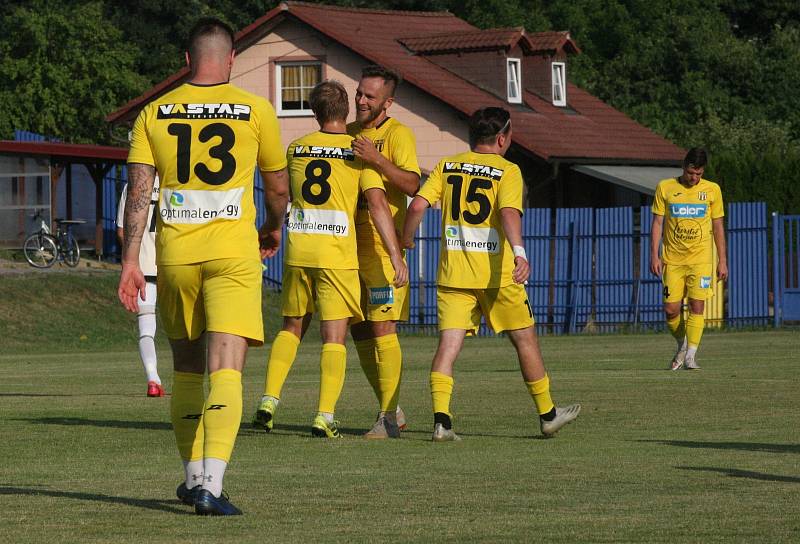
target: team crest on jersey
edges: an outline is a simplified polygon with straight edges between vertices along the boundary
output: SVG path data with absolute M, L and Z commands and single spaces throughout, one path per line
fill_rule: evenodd
M 248 121 L 250 119 L 251 107 L 245 104 L 219 103 L 202 104 L 198 103 L 177 103 L 173 104 L 160 104 L 158 107 L 157 119 L 228 119 Z
M 702 201 L 706 201 L 707 199 L 707 192 L 698 192 L 698 199 Z
M 491 166 L 471 163 L 449 162 L 445 162 L 443 173 L 458 173 L 492 179 L 493 180 L 498 181 L 502 178 L 504 171 L 500 169 Z
M 348 161 L 352 161 L 356 158 L 351 148 L 346 148 L 331 146 L 311 146 L 297 145 L 293 151 L 293 157 L 298 158 L 314 158 L 337 159 Z

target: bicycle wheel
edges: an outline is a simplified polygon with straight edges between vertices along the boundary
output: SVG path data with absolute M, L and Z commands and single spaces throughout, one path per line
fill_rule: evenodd
M 80 250 L 77 241 L 72 235 L 68 235 L 63 240 L 63 245 L 61 249 L 64 262 L 70 267 L 74 267 L 78 265 L 80 257 Z
M 58 248 L 55 238 L 48 234 L 38 232 L 31 235 L 25 240 L 23 249 L 26 260 L 32 266 L 38 268 L 47 268 L 51 266 L 56 262 L 58 255 Z

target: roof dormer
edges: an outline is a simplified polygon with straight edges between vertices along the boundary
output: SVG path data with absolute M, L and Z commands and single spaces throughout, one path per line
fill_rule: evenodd
M 566 58 L 568 54 L 580 52 L 568 32 L 544 32 L 530 35 L 522 27 L 516 28 L 503 28 L 401 38 L 399 42 L 415 55 L 423 56 L 432 62 L 454 73 L 511 104 L 525 104 L 524 92 L 533 92 L 556 106 L 562 107 L 567 105 Z

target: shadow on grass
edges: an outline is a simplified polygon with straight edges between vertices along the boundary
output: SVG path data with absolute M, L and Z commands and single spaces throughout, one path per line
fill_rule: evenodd
M 654 443 L 671 446 L 704 449 L 712 449 L 735 450 L 775 453 L 800 453 L 800 444 L 774 444 L 762 443 L 740 442 L 727 442 L 693 441 L 660 440 L 637 440 L 637 442 L 650 443 Z
M 311 438 L 311 429 L 310 425 L 296 425 L 276 424 L 270 434 L 281 436 L 298 436 Z M 521 435 L 494 434 L 480 433 L 469 433 L 457 432 L 458 436 L 467 437 L 498 438 L 544 440 L 548 438 L 540 435 L 529 436 Z M 432 430 L 406 430 L 402 432 L 402 440 L 425 441 L 430 442 Z M 366 428 L 351 428 L 339 427 L 340 434 L 347 439 L 360 439 L 370 429 Z M 243 424 L 239 432 L 239 436 L 259 436 L 267 434 L 263 430 L 250 427 Z
M 92 493 L 51 490 L 36 488 L 29 488 L 0 486 L 0 495 L 13 495 L 46 496 L 57 498 L 63 498 L 86 501 L 102 502 L 112 504 L 116 504 L 166 512 L 173 514 L 190 514 L 194 515 L 194 512 L 188 509 L 172 506 L 177 500 L 167 500 L 139 499 L 128 497 L 107 495 Z
M 796 483 L 800 484 L 800 478 L 796 477 L 776 475 L 744 470 L 712 467 L 698 467 L 678 466 L 677 468 L 681 470 L 687 470 L 720 473 L 730 477 L 752 479 L 765 481 L 789 483 Z
M 143 430 L 172 430 L 172 424 L 168 422 L 129 421 L 121 420 L 101 420 L 71 417 L 43 417 L 41 418 L 21 418 L 13 419 L 13 421 L 22 421 L 34 424 L 47 425 L 78 426 L 91 426 L 105 428 L 140 429 Z

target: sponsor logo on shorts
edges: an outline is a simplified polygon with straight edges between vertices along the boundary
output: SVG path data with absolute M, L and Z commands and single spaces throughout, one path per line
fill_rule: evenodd
M 712 280 L 711 276 L 702 276 L 700 279 L 700 288 L 703 289 L 707 289 L 711 287 Z
M 310 157 L 315 158 L 338 159 L 349 161 L 354 161 L 355 157 L 352 149 L 332 146 L 309 146 L 297 145 L 293 151 L 293 157 L 298 158 L 303 158 Z
M 317 234 L 344 237 L 348 236 L 349 232 L 349 219 L 346 212 L 338 210 L 306 209 L 292 208 L 290 212 L 287 227 L 290 232 L 302 234 Z
M 491 166 L 471 163 L 449 162 L 445 162 L 443 173 L 460 173 L 483 178 L 487 178 L 498 181 L 502 178 L 504 171 L 500 169 Z
M 237 220 L 241 217 L 242 211 L 241 204 L 244 188 L 237 188 L 225 191 L 189 190 L 176 191 L 169 189 L 163 189 L 163 206 L 159 208 L 159 213 L 163 221 L 170 224 L 204 224 L 218 219 Z
M 479 228 L 452 226 L 448 226 L 445 230 L 445 239 L 446 249 L 452 251 L 463 251 L 495 254 L 499 254 L 499 236 L 496 230 L 492 228 Z
M 177 103 L 173 104 L 160 104 L 158 107 L 157 119 L 231 119 L 248 121 L 250 118 L 251 108 L 249 105 L 228 103 Z
M 670 204 L 670 216 L 678 218 L 703 218 L 706 216 L 707 204 Z
M 369 305 L 381 305 L 394 303 L 394 290 L 392 286 L 386 286 L 384 287 L 368 288 L 369 294 Z

